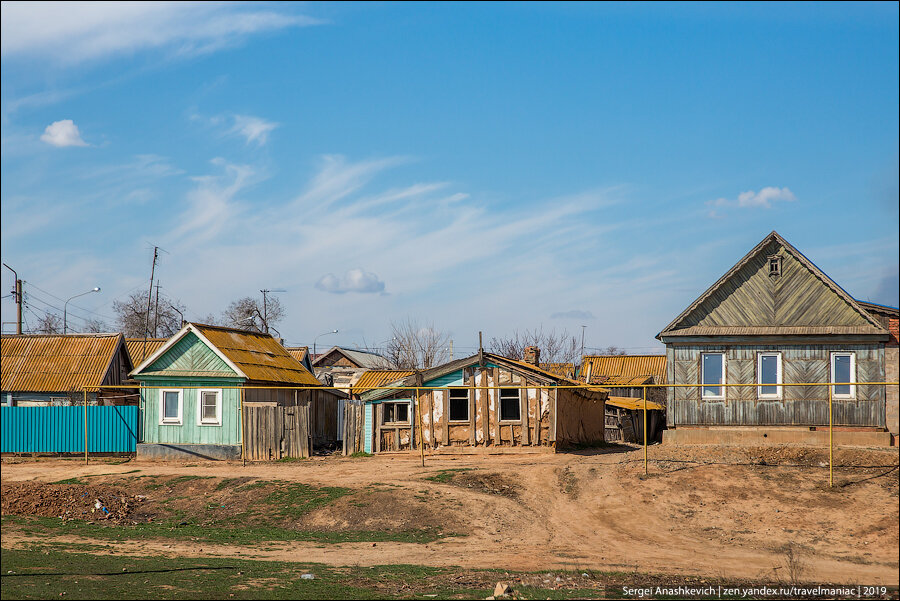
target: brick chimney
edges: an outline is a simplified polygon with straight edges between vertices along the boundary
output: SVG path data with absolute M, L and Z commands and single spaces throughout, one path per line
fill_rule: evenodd
M 535 346 L 529 346 L 524 349 L 524 362 L 531 364 L 535 366 L 539 366 L 540 358 L 540 351 L 539 347 Z

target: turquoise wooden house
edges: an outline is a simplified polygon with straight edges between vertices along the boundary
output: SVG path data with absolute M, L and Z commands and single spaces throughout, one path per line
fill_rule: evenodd
M 311 437 L 309 404 L 311 400 L 317 403 L 312 414 L 327 413 L 331 404 L 334 414 L 333 420 L 319 419 L 323 424 L 333 423 L 333 438 L 337 438 L 336 428 L 337 400 L 334 394 L 320 395 L 310 388 L 322 387 L 318 380 L 277 341 L 268 334 L 207 325 L 189 323 L 131 372 L 131 377 L 141 383 L 142 441 L 137 447 L 138 457 L 170 459 L 239 459 L 252 450 L 253 458 L 275 458 L 303 452 L 292 447 L 305 448 L 305 455 L 309 454 L 309 440 L 293 445 L 290 436 L 285 440 L 285 430 L 304 432 Z M 291 415 L 303 424 L 286 423 L 285 415 Z
M 430 450 L 464 450 L 459 447 L 501 447 L 551 451 L 580 444 L 589 445 L 604 442 L 605 404 L 609 391 L 601 388 L 568 388 L 579 383 L 539 368 L 536 348 L 531 362 L 512 360 L 502 356 L 483 352 L 399 379 L 386 385 L 393 387 L 419 387 L 419 391 L 375 387 L 359 395 L 362 402 L 362 450 L 370 453 L 411 450 L 422 444 Z

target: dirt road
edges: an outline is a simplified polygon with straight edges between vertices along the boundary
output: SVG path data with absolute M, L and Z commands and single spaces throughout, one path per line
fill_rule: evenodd
M 2 467 L 3 482 L 34 480 L 52 482 L 67 478 L 105 474 L 91 481 L 116 480 L 115 474 L 188 475 L 289 480 L 315 485 L 388 490 L 380 503 L 362 509 L 339 501 L 309 514 L 307 523 L 322 528 L 362 527 L 399 521 L 421 520 L 465 535 L 424 544 L 391 542 L 330 544 L 295 542 L 250 547 L 201 545 L 165 540 L 115 542 L 119 553 L 199 556 L 218 555 L 321 562 L 335 565 L 422 564 L 535 571 L 555 568 L 632 571 L 747 579 L 897 585 L 899 564 L 898 450 L 838 450 L 835 488 L 828 487 L 827 451 L 796 448 L 770 450 L 721 447 L 670 448 L 652 447 L 650 477 L 643 477 L 642 450 L 623 448 L 577 454 L 468 455 L 427 457 L 424 470 L 417 456 L 384 456 L 355 459 L 332 457 L 292 463 L 241 465 L 215 463 L 165 464 L 132 461 L 121 465 L 97 463 L 87 466 L 71 460 L 5 461 Z M 28 542 L 28 536 L 5 528 L 2 542 L 4 549 Z M 443 470 L 461 470 L 448 482 L 425 480 Z

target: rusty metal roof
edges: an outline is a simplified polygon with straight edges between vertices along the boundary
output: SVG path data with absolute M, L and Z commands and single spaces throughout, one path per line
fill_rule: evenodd
M 2 381 L 0 387 L 4 391 L 45 392 L 64 392 L 102 385 L 119 348 L 125 342 L 122 334 L 70 334 L 66 335 L 2 335 Z
M 140 338 L 125 338 L 125 343 L 132 365 L 136 366 L 143 362 L 146 358 L 150 356 L 163 345 L 167 342 L 168 338 L 150 338 L 146 339 Z
M 643 410 L 645 405 L 644 401 L 640 398 L 613 396 L 609 396 L 606 401 L 607 405 L 618 407 L 631 410 Z M 647 400 L 646 405 L 647 410 L 665 411 L 664 405 L 653 401 Z
M 666 355 L 594 355 L 596 356 L 584 356 L 581 374 L 582 379 L 589 378 L 589 383 L 612 384 L 632 384 L 639 385 L 647 382 L 650 377 L 654 378 L 655 383 L 666 383 Z
M 234 370 L 236 374 L 252 383 L 294 384 L 300 386 L 322 386 L 320 382 L 274 338 L 268 334 L 231 328 L 201 324 L 187 323 L 181 330 L 160 347 L 132 372 L 132 376 L 139 375 L 191 331 L 195 334 Z M 212 374 L 204 372 L 191 372 L 177 375 L 194 376 L 207 376 Z
M 540 367 L 546 371 L 552 373 L 557 374 L 570 379 L 574 379 L 576 374 L 576 367 L 574 363 L 541 363 Z
M 409 370 L 369 370 L 364 372 L 353 386 L 354 392 L 363 392 L 367 390 L 380 387 L 400 379 L 413 375 L 416 372 Z
M 302 363 L 305 358 L 309 355 L 309 347 L 304 346 L 302 347 L 285 347 L 289 354 L 293 357 L 298 361 Z
M 262 333 L 202 324 L 188 324 L 201 334 L 238 368 L 250 380 L 256 382 L 288 383 L 306 386 L 322 386 L 319 381 L 271 335 Z

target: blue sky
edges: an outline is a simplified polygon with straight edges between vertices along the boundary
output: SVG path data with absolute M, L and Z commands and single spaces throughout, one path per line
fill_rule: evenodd
M 99 285 L 103 290 L 69 304 L 74 325 L 98 316 L 112 322 L 112 302 L 147 284 L 154 243 L 165 249 L 157 273 L 163 290 L 186 303 L 188 320 L 220 313 L 232 299 L 276 288 L 289 316 L 278 328 L 289 344 L 305 344 L 335 327 L 341 332 L 318 343 L 377 346 L 390 336 L 390 323 L 412 317 L 452 333 L 457 353 L 475 349 L 479 329 L 489 338 L 536 327 L 585 335 L 588 348 L 615 345 L 637 352 L 659 352 L 655 334 L 762 238 L 775 228 L 856 298 L 898 305 L 898 4 L 223 4 L 50 5 L 2 3 L 2 258 L 24 278 L 31 322 L 65 298 Z M 14 319 L 11 273 L 2 270 L 4 333 Z

